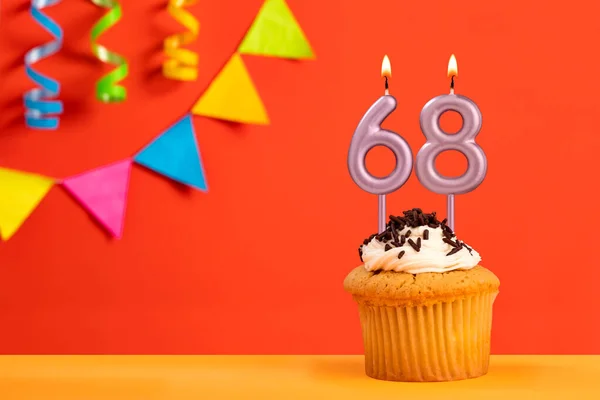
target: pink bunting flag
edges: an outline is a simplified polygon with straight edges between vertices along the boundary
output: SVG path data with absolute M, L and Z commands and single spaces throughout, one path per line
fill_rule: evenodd
M 131 168 L 132 161 L 128 159 L 106 166 L 98 168 L 64 180 L 62 184 L 69 193 L 116 238 L 122 237 L 126 205 L 126 201 Z

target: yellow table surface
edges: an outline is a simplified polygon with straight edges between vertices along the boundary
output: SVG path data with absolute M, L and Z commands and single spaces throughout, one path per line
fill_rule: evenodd
M 63 400 L 128 399 L 134 400 L 175 399 L 213 400 L 218 399 L 360 399 L 365 400 L 388 399 L 442 399 L 447 400 L 532 399 L 600 399 L 600 356 L 492 356 L 490 370 L 487 376 L 471 380 L 442 383 L 398 383 L 373 380 L 363 374 L 363 356 L 0 356 L 0 400 L 59 399 Z

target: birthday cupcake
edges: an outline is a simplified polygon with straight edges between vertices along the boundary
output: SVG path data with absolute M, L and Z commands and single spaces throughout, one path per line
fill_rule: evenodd
M 386 230 L 365 240 L 358 250 L 363 264 L 355 269 L 345 278 L 344 287 L 358 304 L 364 344 L 366 374 L 372 378 L 395 381 L 448 381 L 479 377 L 488 372 L 493 303 L 499 291 L 499 280 L 493 273 L 480 265 L 481 258 L 478 252 L 457 238 L 445 221 L 438 221 L 435 213 L 425 214 L 419 208 L 403 212 L 403 216 L 391 216 Z

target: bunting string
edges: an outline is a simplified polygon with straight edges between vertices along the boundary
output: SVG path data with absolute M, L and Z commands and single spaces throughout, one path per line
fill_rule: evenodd
M 62 114 L 63 110 L 62 101 L 56 99 L 60 92 L 60 86 L 59 82 L 34 70 L 31 65 L 58 52 L 62 46 L 63 40 L 63 32 L 59 25 L 41 11 L 42 9 L 59 3 L 61 0 L 31 0 L 30 15 L 42 28 L 52 35 L 53 41 L 29 50 L 24 57 L 25 69 L 26 74 L 37 86 L 24 94 L 23 98 L 25 109 L 25 122 L 28 128 L 53 130 L 58 128 L 59 122 L 58 114 Z
M 164 50 L 165 54 L 168 58 L 163 64 L 163 73 L 166 78 L 185 81 L 192 81 L 197 79 L 198 55 L 192 51 L 181 47 L 188 45 L 196 40 L 199 32 L 199 22 L 192 14 L 184 9 L 184 7 L 196 4 L 198 0 L 170 0 L 167 9 L 172 18 L 185 27 L 188 31 L 173 35 L 165 39 L 164 44 Z
M 109 51 L 107 48 L 97 43 L 97 39 L 105 32 L 112 27 L 121 19 L 122 13 L 121 7 L 117 0 L 90 0 L 97 6 L 108 9 L 108 11 L 93 27 L 91 32 L 92 50 L 93 54 L 102 62 L 116 65 L 115 69 L 104 76 L 97 82 L 96 91 L 97 100 L 107 103 L 120 102 L 126 100 L 126 88 L 117 84 L 124 79 L 128 74 L 128 65 L 126 59 L 122 56 L 114 52 Z

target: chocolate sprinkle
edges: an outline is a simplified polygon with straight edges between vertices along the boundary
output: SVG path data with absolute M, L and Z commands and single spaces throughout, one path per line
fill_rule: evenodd
M 398 255 L 398 259 L 401 259 L 402 257 L 405 253 L 405 251 L 403 250 L 401 251 L 400 251 Z
M 389 217 L 390 220 L 395 222 L 399 225 L 403 225 L 404 223 L 404 221 L 398 217 L 391 215 Z
M 445 237 L 449 239 L 451 239 L 455 236 L 454 235 L 448 232 L 444 231 L 442 232 Z
M 398 240 L 398 236 L 397 232 L 395 228 L 392 228 L 391 233 L 393 239 L 396 243 Z
M 447 256 L 453 255 L 454 254 L 461 250 L 461 247 L 457 247 L 453 248 L 448 254 L 447 252 Z
M 363 262 L 363 258 L 362 257 L 363 253 L 362 250 L 362 246 L 358 248 L 359 256 L 359 257 L 361 261 L 362 262 Z
M 373 234 L 371 235 L 366 239 L 363 241 L 364 246 L 365 245 L 367 245 L 371 240 L 377 236 L 377 234 Z
M 411 228 L 415 228 L 423 226 L 427 228 L 434 229 L 441 228 L 443 236 L 442 240 L 452 246 L 452 249 L 448 255 L 454 254 L 464 247 L 471 253 L 472 249 L 457 240 L 455 235 L 451 228 L 447 225 L 447 219 L 439 221 L 435 212 L 429 213 L 425 213 L 419 208 L 413 208 L 402 212 L 401 216 L 390 215 L 385 231 L 371 235 L 369 238 L 364 240 L 362 244 L 366 245 L 375 238 L 381 242 L 386 242 L 385 249 L 387 251 L 393 248 L 404 246 L 407 242 L 416 252 L 420 251 L 422 244 L 421 240 L 430 240 L 430 234 L 429 229 L 424 229 L 421 237 L 416 238 L 416 242 L 408 237 L 412 234 Z M 404 229 L 408 229 L 402 236 L 398 233 Z M 362 247 L 358 252 L 362 262 Z M 403 251 L 399 253 L 399 259 L 404 253 Z
M 420 250 L 419 246 L 411 239 L 409 238 L 407 241 L 410 246 L 416 251 L 419 252 Z
M 458 247 L 459 247 L 458 244 L 451 240 L 445 237 L 442 240 L 446 243 L 450 245 L 455 248 Z

